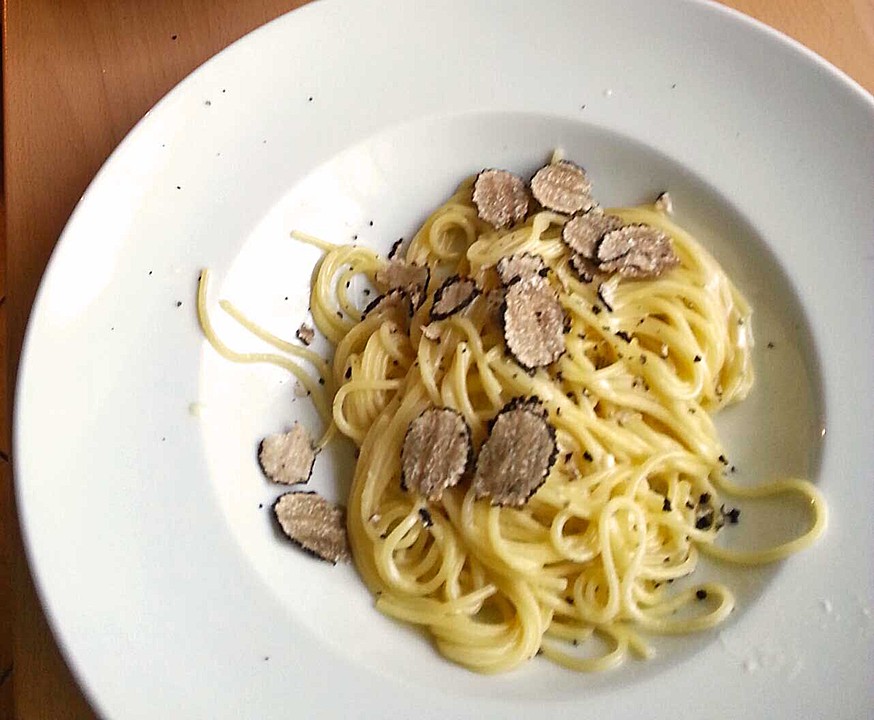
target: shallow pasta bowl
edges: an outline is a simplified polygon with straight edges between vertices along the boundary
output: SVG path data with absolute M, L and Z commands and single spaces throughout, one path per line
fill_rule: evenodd
M 90 700 L 107 717 L 467 716 L 494 717 L 609 713 L 613 717 L 759 714 L 762 706 L 778 717 L 856 717 L 870 713 L 871 563 L 874 446 L 869 421 L 874 392 L 870 361 L 874 351 L 874 202 L 874 101 L 838 71 L 779 35 L 716 5 L 694 2 L 557 2 L 536 11 L 527 3 L 449 2 L 431 6 L 325 0 L 279 19 L 243 39 L 202 67 L 157 105 L 109 159 L 72 216 L 46 272 L 28 328 L 16 397 L 15 468 L 22 525 L 38 588 L 61 647 Z M 720 431 L 748 481 L 802 473 L 816 481 L 832 508 L 829 532 L 814 548 L 771 569 L 731 574 L 740 605 L 723 630 L 661 644 L 657 658 L 601 675 L 576 675 L 537 660 L 508 676 L 480 677 L 445 662 L 421 636 L 381 616 L 352 568 L 319 565 L 281 542 L 266 511 L 278 492 L 262 479 L 253 455 L 258 438 L 293 418 L 316 422 L 286 375 L 275 368 L 226 364 L 203 342 L 193 308 L 199 268 L 213 269 L 212 298 L 228 297 L 263 325 L 289 338 L 306 315 L 310 270 L 319 254 L 288 239 L 293 227 L 338 242 L 357 239 L 382 251 L 411 232 L 463 177 L 485 166 L 534 171 L 556 146 L 587 166 L 604 204 L 634 204 L 670 188 L 680 222 L 700 238 L 749 297 L 755 310 L 758 383 L 749 401 L 721 417 Z M 742 542 L 765 544 L 804 521 L 792 508 L 772 507 L 750 516 Z M 336 499 L 345 495 L 351 473 L 351 452 L 327 452 L 312 485 Z M 231 343 L 253 342 L 230 322 L 220 327 Z

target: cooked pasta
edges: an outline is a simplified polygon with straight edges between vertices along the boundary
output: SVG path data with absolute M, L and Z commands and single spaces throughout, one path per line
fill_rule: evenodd
M 642 224 L 667 234 L 680 263 L 657 278 L 630 280 L 614 275 L 600 283 L 584 282 L 569 264 L 569 250 L 560 235 L 569 216 L 543 209 L 521 222 L 500 231 L 481 219 L 472 200 L 472 178 L 429 217 L 403 252 L 406 263 L 430 268 L 430 289 L 411 318 L 388 306 L 363 314 L 346 293 L 349 281 L 359 275 L 378 285 L 377 273 L 387 262 L 369 248 L 330 244 L 296 232 L 295 236 L 324 250 L 311 288 L 311 310 L 318 328 L 335 347 L 331 366 L 295 346 L 293 350 L 243 317 L 233 306 L 223 306 L 255 334 L 294 357 L 234 354 L 215 337 L 206 310 L 206 272 L 202 276 L 198 304 L 203 329 L 215 348 L 233 360 L 274 362 L 290 369 L 310 391 L 325 421 L 324 445 L 334 427 L 359 447 L 348 505 L 347 530 L 355 564 L 383 613 L 427 629 L 443 656 L 479 672 L 503 672 L 540 653 L 569 668 L 594 672 L 619 665 L 630 651 L 645 658 L 654 653 L 647 636 L 696 632 L 719 625 L 735 606 L 731 589 L 718 581 L 673 588 L 672 581 L 692 575 L 702 556 L 749 565 L 775 561 L 808 546 L 825 530 L 825 502 L 811 483 L 794 477 L 752 487 L 734 485 L 725 478 L 725 454 L 711 417 L 726 405 L 743 400 L 753 384 L 751 308 L 712 256 L 657 205 L 608 210 L 627 224 Z M 427 408 L 452 408 L 467 422 L 475 449 L 487 439 L 490 422 L 512 398 L 538 398 L 554 431 L 558 454 L 544 482 L 523 506 L 500 506 L 476 495 L 467 477 L 432 501 L 401 487 L 401 455 L 409 425 Z M 501 259 L 524 253 L 540 258 L 567 320 L 564 354 L 551 365 L 527 372 L 508 351 L 493 293 L 502 286 L 494 268 Z M 756 551 L 736 551 L 716 542 L 721 526 L 738 518 L 724 503 L 726 494 L 752 498 L 792 492 L 810 500 L 811 526 L 792 542 Z M 434 291 L 445 277 L 472 277 L 481 291 L 463 311 L 432 321 Z M 327 383 L 319 386 L 296 361 L 307 361 Z

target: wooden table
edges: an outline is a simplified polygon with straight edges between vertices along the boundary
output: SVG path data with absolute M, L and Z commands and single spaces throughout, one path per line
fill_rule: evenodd
M 4 0 L 3 46 L 5 182 L 0 214 L 3 235 L 0 244 L 0 324 L 7 329 L 0 349 L 7 361 L 8 373 L 0 376 L 0 394 L 9 409 L 20 347 L 32 301 L 48 257 L 73 207 L 101 164 L 134 123 L 166 92 L 209 57 L 255 27 L 306 2 L 302 0 L 172 0 L 145 2 L 130 0 Z M 74 682 L 54 642 L 38 603 L 23 553 L 13 503 L 11 473 L 9 469 L 10 431 L 8 410 L 0 415 L 0 469 L 0 718 L 95 718 Z M 829 59 L 868 89 L 874 92 L 874 3 L 870 0 L 730 0 L 726 3 L 783 31 Z

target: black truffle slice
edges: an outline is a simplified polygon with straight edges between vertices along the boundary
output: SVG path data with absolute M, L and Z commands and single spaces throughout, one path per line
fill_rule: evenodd
M 408 294 L 403 290 L 395 289 L 374 299 L 365 309 L 363 314 L 365 317 L 375 313 L 385 313 L 407 318 L 412 317 L 414 311 L 412 302 Z
M 546 266 L 540 256 L 527 253 L 521 253 L 502 258 L 497 264 L 496 268 L 502 283 L 506 285 L 517 279 L 525 279 L 542 273 L 546 271 Z
M 600 283 L 597 290 L 597 296 L 608 311 L 613 311 L 614 294 L 612 286 L 610 286 L 604 283 Z
M 290 431 L 286 433 L 270 435 L 261 441 L 259 449 L 258 460 L 265 475 L 273 482 L 289 485 L 308 482 L 312 471 L 317 453 L 316 447 L 309 433 L 304 426 L 296 422 Z
M 559 358 L 565 350 L 564 332 L 566 324 L 566 316 L 555 291 L 544 277 L 536 276 L 512 283 L 506 290 L 503 313 L 504 335 L 507 350 L 522 367 L 531 370 L 551 364 Z
M 673 215 L 673 208 L 672 199 L 669 192 L 665 191 L 659 195 L 654 204 L 656 210 L 668 216 Z
M 572 254 L 569 260 L 569 264 L 582 282 L 590 283 L 604 275 L 600 270 L 597 262 L 578 254 Z
M 457 411 L 449 408 L 428 408 L 411 422 L 405 435 L 401 456 L 401 486 L 404 490 L 414 492 L 430 501 L 439 501 L 445 489 L 458 483 L 469 465 L 472 452 L 471 433 L 466 421 Z
M 486 169 L 478 174 L 473 187 L 473 200 L 480 218 L 498 229 L 508 227 L 523 220 L 528 212 L 529 196 L 525 183 L 519 176 L 504 170 Z
M 444 319 L 458 312 L 468 306 L 480 292 L 472 278 L 453 276 L 445 281 L 435 293 L 434 300 L 430 313 L 431 321 Z
M 614 272 L 626 278 L 654 278 L 679 264 L 679 259 L 674 250 L 669 237 L 660 231 L 645 225 L 630 225 L 607 233 L 598 245 L 597 256 L 602 271 L 610 273 Z
M 305 346 L 309 346 L 313 342 L 315 335 L 314 328 L 306 323 L 302 323 L 296 332 L 296 336 Z
M 573 252 L 589 259 L 594 259 L 599 242 L 607 232 L 623 227 L 623 221 L 617 216 L 605 213 L 597 206 L 583 213 L 577 213 L 566 222 L 562 230 L 561 239 Z
M 504 300 L 505 302 L 505 291 L 503 287 L 490 290 L 486 293 L 484 299 L 486 316 L 489 321 L 498 324 L 502 323 Z
M 473 481 L 473 488 L 478 498 L 489 497 L 493 505 L 523 506 L 544 482 L 557 457 L 557 446 L 554 429 L 547 420 L 545 409 L 538 399 L 527 400 L 516 398 L 506 405 L 495 418 L 491 426 L 489 436 L 479 451 Z
M 290 492 L 279 497 L 273 505 L 274 514 L 281 528 L 287 537 L 310 554 L 334 564 L 349 561 L 350 555 L 345 527 L 345 513 L 344 509 L 329 502 L 314 492 Z
M 430 270 L 428 266 L 414 264 L 395 259 L 391 259 L 375 273 L 375 280 L 382 290 L 389 292 L 393 290 L 404 290 L 410 298 L 414 309 L 418 309 L 427 295 L 427 291 L 430 278 Z
M 536 172 L 531 181 L 531 190 L 534 197 L 543 207 L 560 213 L 571 214 L 588 210 L 595 205 L 590 195 L 591 184 L 584 169 L 571 161 L 561 160 L 545 166 Z

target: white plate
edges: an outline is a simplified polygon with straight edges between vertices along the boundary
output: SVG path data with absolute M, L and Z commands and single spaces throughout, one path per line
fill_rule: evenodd
M 800 46 L 715 4 L 639 0 L 533 3 L 454 0 L 434 3 L 328 1 L 285 16 L 243 39 L 198 70 L 149 113 L 108 161 L 78 206 L 49 265 L 29 326 L 16 397 L 15 452 L 18 499 L 30 560 L 59 644 L 91 701 L 106 717 L 651 717 L 776 717 L 860 717 L 872 713 L 872 561 L 874 354 L 874 102 L 858 86 Z M 480 677 L 441 660 L 423 637 L 379 615 L 352 568 L 330 568 L 297 552 L 275 535 L 267 508 L 279 491 L 262 480 L 253 455 L 259 437 L 296 417 L 315 420 L 281 371 L 225 363 L 203 342 L 192 302 L 199 268 L 214 268 L 211 302 L 228 296 L 265 325 L 288 337 L 304 318 L 312 252 L 287 239 L 293 227 L 336 240 L 360 239 L 383 248 L 411 231 L 463 176 L 487 165 L 532 171 L 556 145 L 588 166 L 604 203 L 643 201 L 670 187 L 681 222 L 699 234 L 750 297 L 756 310 L 758 385 L 749 402 L 719 420 L 734 461 L 750 481 L 798 471 L 813 476 L 830 501 L 831 527 L 821 543 L 772 569 L 729 575 L 738 588 L 739 608 L 723 630 L 659 645 L 660 657 L 599 676 L 576 675 L 538 660 L 507 676 Z M 769 516 L 748 507 L 738 542 L 767 542 L 803 522 L 792 504 Z M 314 487 L 342 497 L 351 471 L 348 450 L 322 459 Z M 223 320 L 218 329 L 240 347 L 258 344 Z

